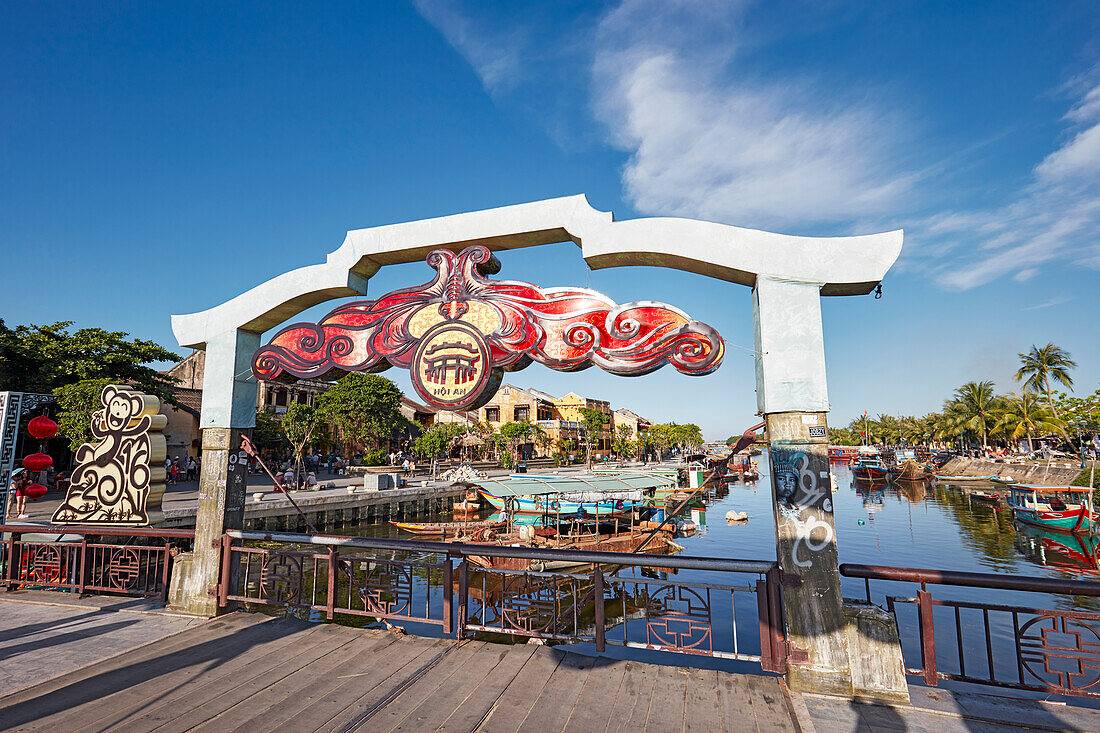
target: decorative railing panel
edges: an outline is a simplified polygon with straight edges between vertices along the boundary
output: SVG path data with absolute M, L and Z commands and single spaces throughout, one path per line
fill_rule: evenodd
M 871 580 L 919 583 L 917 596 L 885 594 L 886 606 L 896 617 L 907 661 L 919 656 L 919 666 L 907 667 L 907 674 L 920 677 L 931 687 L 944 680 L 1049 693 L 1100 698 L 1100 613 L 1038 608 L 1022 605 L 935 598 L 928 586 L 944 585 L 1100 597 L 1100 583 L 1042 578 L 1009 578 L 988 574 L 855 565 L 841 565 L 842 575 L 865 579 L 867 599 L 871 601 Z M 915 640 L 918 649 L 907 648 L 906 639 Z
M 69 591 L 82 594 L 90 592 L 167 598 L 172 558 L 180 551 L 190 547 L 195 532 L 189 530 L 118 529 L 111 530 L 95 527 L 66 527 L 28 534 L 25 525 L 0 526 L 7 538 L 0 545 L 0 562 L 3 568 L 2 582 L 10 589 L 26 588 Z
M 611 645 L 757 662 L 767 671 L 785 670 L 786 645 L 783 641 L 779 593 L 780 573 L 775 563 L 603 552 L 581 552 L 407 540 L 232 531 L 226 534 L 219 599 L 224 606 L 233 601 L 280 606 L 310 613 L 340 614 L 432 624 L 461 638 L 473 633 L 594 644 L 598 652 Z M 720 581 L 740 573 L 755 577 L 755 582 L 737 584 L 688 582 L 670 576 L 680 569 L 711 570 Z M 571 572 L 512 569 L 525 558 L 542 567 L 554 562 L 565 563 Z M 266 539 L 262 546 L 239 543 Z M 385 551 L 388 557 L 367 556 Z M 602 568 L 618 568 L 607 575 Z

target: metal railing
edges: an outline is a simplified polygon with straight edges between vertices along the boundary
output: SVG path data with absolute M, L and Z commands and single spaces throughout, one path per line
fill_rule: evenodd
M 167 598 L 172 557 L 183 549 L 189 549 L 194 539 L 194 530 L 50 525 L 30 528 L 26 525 L 0 525 L 0 531 L 7 536 L 0 546 L 0 564 L 3 568 L 1 583 L 9 589 L 30 588 L 67 591 L 82 594 L 89 592 Z
M 871 602 L 871 580 L 919 583 L 917 596 L 886 595 L 887 606 L 897 621 L 904 651 L 906 636 L 899 607 L 910 603 L 915 608 L 920 667 L 907 667 L 906 674 L 922 677 L 927 686 L 937 686 L 939 679 L 1073 696 L 1100 697 L 1100 613 L 961 600 L 933 598 L 929 586 L 949 586 L 1069 595 L 1100 597 L 1100 583 L 1046 578 L 1010 577 L 994 574 L 847 564 L 839 566 L 843 577 L 864 578 L 867 600 Z M 951 641 L 942 644 L 945 635 Z
M 767 671 L 786 671 L 786 650 L 781 615 L 780 570 L 774 562 L 592 551 L 558 550 L 478 544 L 231 530 L 224 535 L 222 572 L 218 592 L 220 606 L 239 601 L 304 610 L 330 618 L 342 614 L 433 625 L 461 639 L 473 632 L 593 644 L 599 653 L 609 645 L 757 662 Z M 740 582 L 703 582 L 670 578 L 668 572 L 700 570 L 751 576 Z

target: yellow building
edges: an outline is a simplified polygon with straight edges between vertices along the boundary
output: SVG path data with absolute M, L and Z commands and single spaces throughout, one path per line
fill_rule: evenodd
M 583 416 L 579 409 L 583 408 L 596 409 L 605 414 L 605 421 L 593 442 L 593 450 L 601 453 L 610 451 L 614 432 L 614 420 L 609 402 L 580 396 L 571 392 L 554 402 L 560 420 L 575 422 L 583 426 Z

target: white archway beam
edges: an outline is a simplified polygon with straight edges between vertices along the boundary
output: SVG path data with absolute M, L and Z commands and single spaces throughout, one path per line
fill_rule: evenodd
M 333 298 L 366 294 L 368 280 L 382 266 L 422 260 L 434 248 L 457 250 L 473 244 L 483 244 L 496 251 L 572 241 L 582 247 L 582 255 L 593 269 L 644 264 L 685 270 L 753 287 L 759 275 L 822 283 L 822 295 L 868 294 L 901 253 L 901 231 L 866 236 L 821 238 L 782 235 L 709 222 L 676 218 L 648 218 L 615 222 L 611 213 L 593 209 L 583 194 L 456 215 L 350 231 L 341 247 L 327 257 L 326 262 L 286 272 L 220 305 L 195 314 L 172 316 L 174 333 L 181 346 L 203 348 L 209 339 L 233 329 L 259 333 L 281 324 L 304 309 Z

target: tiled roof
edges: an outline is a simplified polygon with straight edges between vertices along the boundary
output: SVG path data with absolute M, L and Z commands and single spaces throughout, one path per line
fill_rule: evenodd
M 202 401 L 202 390 L 178 387 L 172 387 L 170 390 L 172 396 L 179 404 L 179 408 L 199 418 Z

